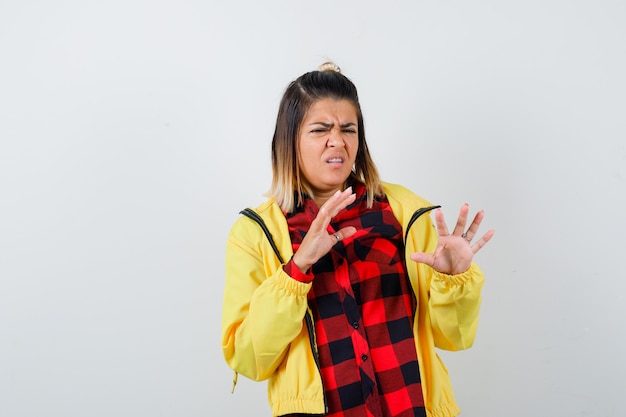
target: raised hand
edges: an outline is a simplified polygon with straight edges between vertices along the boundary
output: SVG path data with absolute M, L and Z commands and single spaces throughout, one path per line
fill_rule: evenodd
M 352 188 L 348 187 L 345 191 L 338 191 L 323 204 L 318 212 L 300 246 L 292 258 L 298 269 L 304 273 L 323 256 L 327 254 L 336 243 L 341 240 L 351 236 L 356 232 L 356 228 L 350 226 L 341 229 L 333 234 L 329 234 L 327 230 L 328 226 L 333 218 L 343 209 L 354 202 L 357 196 L 352 192 Z
M 435 217 L 436 225 L 439 236 L 438 245 L 433 253 L 415 252 L 409 256 L 413 261 L 426 264 L 430 266 L 435 270 L 439 272 L 451 275 L 459 274 L 465 272 L 470 266 L 473 256 L 494 236 L 495 230 L 490 230 L 484 234 L 481 238 L 473 242 L 479 227 L 484 217 L 484 213 L 481 209 L 475 216 L 466 232 L 465 229 L 468 217 L 469 208 L 468 204 L 464 204 L 461 208 L 458 219 L 452 233 L 449 233 L 448 229 L 445 223 L 443 214 L 439 208 L 435 213 Z

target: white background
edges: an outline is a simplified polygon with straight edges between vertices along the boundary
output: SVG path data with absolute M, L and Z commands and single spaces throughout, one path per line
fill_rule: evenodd
M 263 384 L 241 378 L 234 395 L 230 394 L 232 374 L 222 359 L 219 336 L 226 236 L 240 209 L 259 204 L 270 183 L 270 144 L 278 103 L 288 81 L 332 58 L 359 87 L 370 147 L 384 180 L 401 183 L 443 208 L 450 223 L 463 201 L 486 212 L 483 229 L 496 228 L 494 240 L 475 258 L 487 275 L 479 333 L 475 346 L 468 351 L 444 354 L 464 417 L 622 416 L 626 361 L 624 256 L 626 187 L 626 3 L 620 0 L 434 1 L 150 1 L 0 1 L 0 417 L 25 417 L 270 415 Z

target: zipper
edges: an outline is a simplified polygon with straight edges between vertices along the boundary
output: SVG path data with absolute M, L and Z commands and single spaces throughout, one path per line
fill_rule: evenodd
M 231 394 L 234 394 L 236 383 L 237 385 L 238 377 L 238 372 L 234 372 L 233 381 L 232 389 L 231 390 Z
M 410 229 L 414 222 L 422 215 L 434 209 L 441 208 L 440 204 L 435 206 L 424 207 L 415 211 L 412 216 L 407 225 L 405 233 L 405 242 L 406 242 L 408 235 Z
M 322 385 L 322 392 L 325 392 L 323 384 L 323 380 L 321 378 L 321 367 L 319 357 L 319 353 L 317 348 L 315 335 L 315 331 L 313 319 L 308 308 L 305 316 L 305 320 L 307 327 L 311 349 L 318 372 L 320 374 L 320 378 Z M 323 394 L 324 405 L 325 413 L 329 411 L 325 394 Z
M 249 208 L 246 208 L 239 213 L 251 219 L 260 226 L 268 240 L 280 263 L 284 265 L 284 261 L 276 245 L 272 235 L 261 216 L 253 210 Z M 313 357 L 321 379 L 321 369 L 318 350 L 316 345 L 315 336 L 315 329 L 313 319 L 308 309 L 304 318 L 307 328 L 309 337 L 309 341 Z M 409 231 L 414 222 L 422 215 L 428 212 L 441 207 L 439 204 L 435 206 L 424 207 L 415 211 L 412 216 L 407 225 L 405 233 L 405 243 L 408 236 Z M 328 413 L 328 408 L 326 396 L 323 394 L 325 413 Z M 233 391 L 237 382 L 237 378 L 238 374 L 235 372 L 232 389 Z M 323 381 L 322 382 L 322 392 L 324 392 Z
M 256 223 L 260 226 L 267 238 L 272 248 L 281 264 L 284 264 L 283 259 L 276 245 L 272 235 L 261 216 L 253 210 L 249 208 L 246 208 L 239 213 L 257 222 Z M 310 345 L 313 357 L 320 376 L 320 381 L 322 380 L 321 375 L 321 369 L 318 350 L 316 345 L 315 330 L 313 319 L 307 307 L 304 319 L 307 327 Z M 326 396 L 323 394 L 324 405 L 325 413 L 328 413 L 328 408 Z M 236 382 L 237 384 L 237 373 L 235 373 L 235 377 L 233 383 L 233 392 Z M 323 380 L 322 382 L 322 391 L 324 394 Z
M 249 208 L 240 211 L 240 214 L 244 215 L 257 222 L 262 229 L 268 240 L 271 246 L 278 258 L 280 263 L 283 264 L 285 263 L 280 253 L 270 232 L 263 219 L 253 210 Z

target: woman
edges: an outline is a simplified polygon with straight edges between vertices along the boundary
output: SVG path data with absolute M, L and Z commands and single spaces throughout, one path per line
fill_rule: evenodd
M 464 204 L 452 233 L 448 231 L 441 211 L 402 186 L 381 182 L 366 145 L 363 119 L 355 85 L 330 62 L 290 83 L 281 100 L 272 145 L 273 178 L 269 200 L 254 210 L 246 210 L 233 226 L 226 247 L 226 278 L 222 323 L 222 347 L 227 364 L 236 372 L 254 380 L 268 380 L 268 396 L 273 416 L 302 415 L 358 416 L 453 416 L 459 414 L 446 369 L 435 352 L 435 347 L 452 351 L 471 347 L 476 333 L 483 274 L 471 259 L 493 237 L 493 230 L 475 239 L 484 212 L 478 212 L 466 230 L 469 208 Z M 434 209 L 436 229 L 427 213 Z

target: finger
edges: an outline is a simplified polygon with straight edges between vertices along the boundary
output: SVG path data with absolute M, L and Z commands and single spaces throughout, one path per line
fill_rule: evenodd
M 452 234 L 456 236 L 461 236 L 464 232 L 465 226 L 467 222 L 467 220 L 469 209 L 469 205 L 465 202 L 461 207 L 457 221 L 454 230 Z
M 471 245 L 471 248 L 474 254 L 475 254 L 481 249 L 488 243 L 495 233 L 495 230 L 492 229 L 487 232 L 477 241 Z
M 349 187 L 340 194 L 339 193 L 337 204 L 334 208 L 332 212 L 332 217 L 335 217 L 339 212 L 347 207 L 351 204 L 356 200 L 356 194 L 353 193 L 351 187 Z
M 352 187 L 347 187 L 344 191 L 335 193 L 331 199 L 324 205 L 328 204 L 327 209 L 331 217 L 335 217 L 339 212 L 354 202 L 356 198 L 356 194 L 352 192 Z
M 349 198 L 352 193 L 351 187 L 348 187 L 345 191 L 338 190 L 320 207 L 320 211 L 326 214 L 331 215 L 336 211 L 347 198 Z
M 338 231 L 332 235 L 331 236 L 338 241 L 340 241 L 349 237 L 355 234 L 357 230 L 356 228 L 352 226 L 348 226 L 348 227 L 343 228 Z
M 421 252 L 415 252 L 410 255 L 410 259 L 418 263 L 423 263 L 428 265 L 432 267 L 434 263 L 434 254 L 425 253 Z
M 342 210 L 355 201 L 357 195 L 352 192 L 352 188 L 348 187 L 345 191 L 338 191 L 327 201 L 322 205 L 314 222 L 319 218 L 321 219 L 323 224 L 319 225 L 318 230 L 325 230 L 332 219 Z
M 343 191 L 337 190 L 320 208 L 316 217 L 312 222 L 311 226 L 309 230 L 313 229 L 318 231 L 325 230 L 332 219 L 336 214 L 336 208 L 342 200 Z
M 469 242 L 470 241 L 476 236 L 478 229 L 484 217 L 484 212 L 485 211 L 481 210 L 475 216 L 466 233 L 466 238 Z
M 438 234 L 441 236 L 445 236 L 449 235 L 448 229 L 446 224 L 445 221 L 443 213 L 440 208 L 435 211 L 435 218 L 437 229 Z
M 332 219 L 330 215 L 327 210 L 320 209 L 316 217 L 312 221 L 307 234 L 316 234 L 321 233 L 326 231 Z

